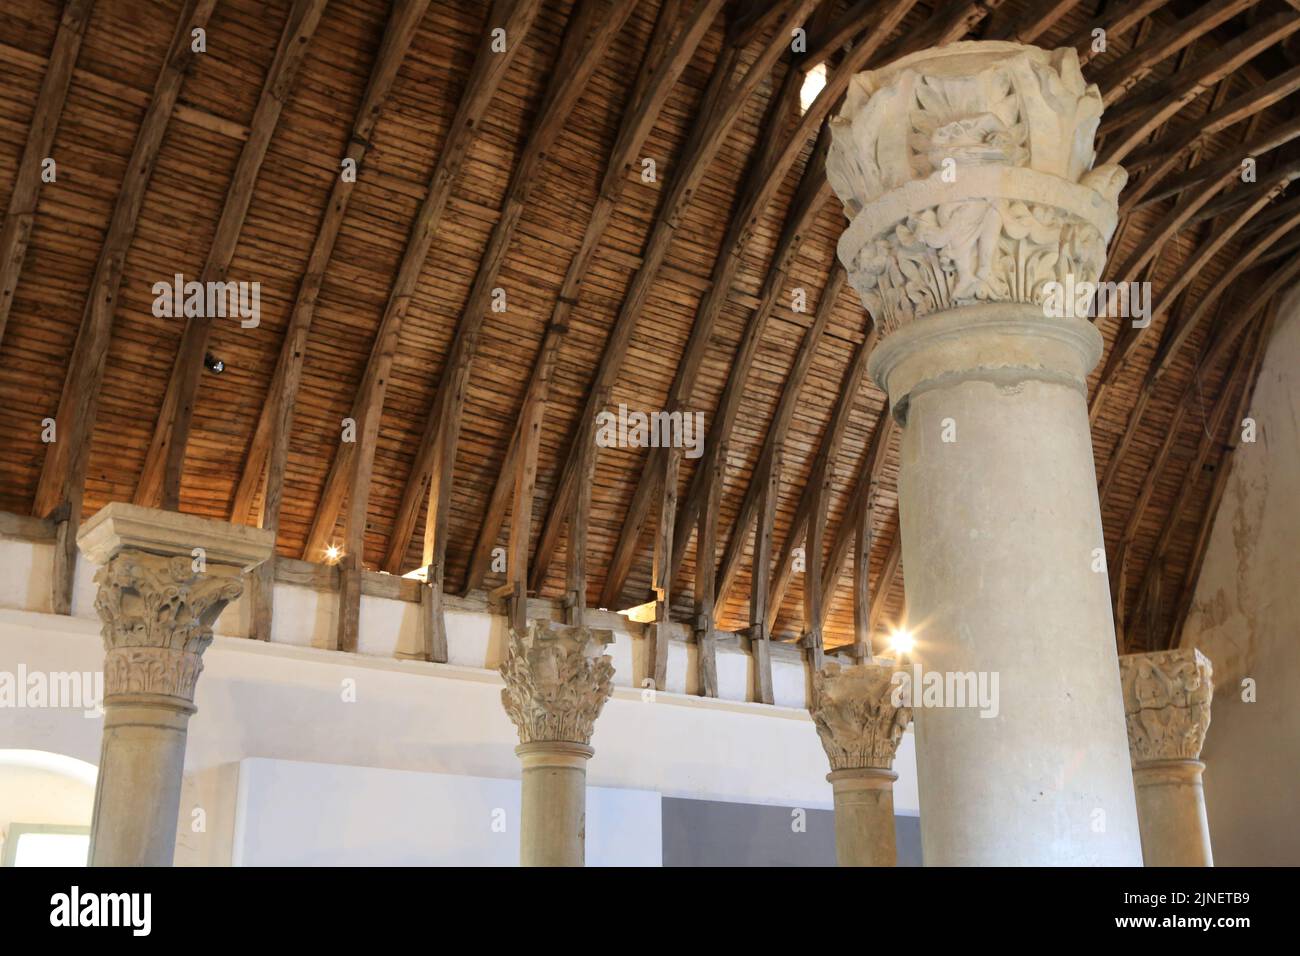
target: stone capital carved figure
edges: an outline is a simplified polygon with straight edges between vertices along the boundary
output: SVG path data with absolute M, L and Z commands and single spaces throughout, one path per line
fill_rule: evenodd
M 907 56 L 882 69 L 854 76 L 840 114 L 832 120 L 833 140 L 827 162 L 827 176 L 851 221 L 839 242 L 839 253 L 853 284 L 884 335 L 921 316 L 985 301 L 1041 305 L 1049 281 L 1097 281 L 1105 264 L 1106 245 L 1115 229 L 1117 199 L 1127 176 L 1117 165 L 1094 169 L 1093 138 L 1104 106 L 1097 87 L 1084 81 L 1074 49 L 1046 51 L 1012 42 L 959 42 Z
M 499 669 L 507 685 L 502 692 L 502 705 L 517 728 L 521 744 L 556 741 L 589 744 L 595 721 L 612 692 L 613 665 L 610 657 L 600 653 L 602 647 L 612 642 L 612 632 L 608 630 L 564 625 L 534 619 L 523 635 L 511 629 L 508 656 Z
M 101 620 L 105 650 L 105 697 L 128 693 L 159 694 L 193 700 L 195 683 L 202 669 L 201 655 L 213 640 L 212 628 L 223 609 L 243 591 L 239 576 L 224 569 L 194 571 L 189 557 L 164 556 L 129 549 L 117 552 L 95 574 L 98 590 L 95 606 Z
M 886 770 L 891 769 L 898 744 L 912 716 L 911 708 L 897 705 L 893 677 L 897 669 L 893 664 L 869 663 L 846 666 L 830 662 L 814 674 L 816 704 L 810 711 L 833 770 L 872 768 Z
M 1131 756 L 1135 766 L 1149 761 L 1198 759 L 1210 721 L 1210 705 L 1213 692 L 1212 665 L 1207 657 L 1193 648 L 1124 655 L 1120 657 L 1121 682 Z

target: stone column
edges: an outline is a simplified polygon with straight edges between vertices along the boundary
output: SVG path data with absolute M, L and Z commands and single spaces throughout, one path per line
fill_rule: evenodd
M 85 524 L 77 538 L 79 546 L 88 559 L 98 564 L 96 601 L 106 652 L 104 668 L 104 724 L 88 863 L 93 866 L 170 866 L 173 860 L 188 725 L 204 651 L 213 640 L 212 627 L 224 608 L 242 592 L 241 569 L 255 565 L 269 557 L 274 541 L 270 532 L 114 502 Z
M 950 692 L 940 708 L 914 697 L 923 854 L 930 865 L 1138 865 L 1140 849 L 1120 703 L 1114 692 L 1118 673 L 1086 400 L 1086 378 L 1103 350 L 1100 333 L 1068 308 L 1080 286 L 1101 276 L 1125 173 L 1116 166 L 1091 169 L 1102 102 L 1096 86 L 1084 83 L 1075 54 L 1001 42 L 964 42 L 921 52 L 854 78 L 834 127 L 827 174 L 851 221 L 838 244 L 840 257 L 881 335 L 868 366 L 902 428 L 899 496 L 909 621 L 917 642 L 912 661 L 959 690 L 983 671 L 1000 691 L 996 709 L 977 707 Z
M 1210 709 L 1213 687 L 1211 660 L 1192 648 L 1120 656 L 1121 680 L 1145 866 L 1213 866 L 1213 861 L 1202 783 L 1204 764 L 1198 759 L 1210 721 Z
M 613 640 L 612 631 L 534 620 L 524 635 L 511 630 L 508 656 L 500 671 L 507 685 L 501 694 L 504 707 L 517 729 L 521 745 L 515 749 L 522 763 L 520 861 L 522 866 L 583 866 L 585 862 L 585 763 L 594 753 L 589 744 L 595 720 L 612 691 L 612 659 L 599 651 Z
M 891 661 L 877 661 L 849 666 L 830 662 L 814 674 L 815 704 L 810 710 L 832 770 L 826 779 L 832 784 L 835 809 L 836 856 L 839 866 L 895 866 L 897 861 L 893 797 L 893 785 L 898 775 L 891 770 L 897 746 L 911 718 L 911 709 L 902 705 L 892 678 L 896 670 Z

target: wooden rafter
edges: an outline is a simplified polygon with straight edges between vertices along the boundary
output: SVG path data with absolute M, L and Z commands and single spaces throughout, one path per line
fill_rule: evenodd
M 534 365 L 532 389 L 537 381 L 550 375 L 546 356 L 554 356 L 580 294 L 582 284 L 627 182 L 627 172 L 636 159 L 669 94 L 722 7 L 722 0 L 699 0 L 668 46 L 674 24 L 663 16 L 672 10 L 663 11 L 640 73 L 603 176 L 600 191 L 578 251 L 570 261 L 544 336 L 538 360 Z M 519 419 L 511 430 L 511 439 L 471 555 L 463 591 L 481 585 L 504 520 L 519 447 Z M 418 457 L 398 512 L 386 567 L 391 572 L 399 571 L 415 510 L 409 502 L 409 487 L 424 470 Z
M 1102 8 L 1105 12 L 1095 17 L 1064 40 L 1060 45 L 1066 47 L 1074 47 L 1078 52 L 1080 62 L 1086 64 L 1095 54 L 1093 50 L 1093 35 L 1096 30 L 1103 30 L 1108 42 L 1115 37 L 1121 36 L 1171 1 L 1169 0 L 1137 0 L 1131 3 L 1105 4 Z
M 510 180 L 503 202 L 453 337 L 451 349 L 427 422 L 425 439 L 431 449 L 436 441 L 440 455 L 439 499 L 429 501 L 426 540 L 433 539 L 433 565 L 444 567 L 455 459 L 469 371 L 476 352 L 481 327 L 493 293 L 493 287 L 529 195 L 547 155 L 610 42 L 631 12 L 634 0 L 618 0 L 606 7 L 604 0 L 583 0 L 568 26 L 548 89 Z M 364 501 L 368 495 L 383 394 L 401 325 L 397 323 L 392 334 L 392 347 L 377 367 L 375 385 L 363 414 L 365 438 L 356 453 L 348 495 L 348 547 L 354 554 L 361 550 L 365 512 Z M 512 595 L 511 612 L 520 628 L 526 614 L 526 594 L 522 589 L 528 542 L 512 540 L 513 566 L 521 587 Z M 531 501 L 536 464 L 536 445 L 531 450 L 532 469 L 521 468 L 515 486 L 516 504 L 522 504 L 525 495 Z M 534 440 L 540 435 L 542 404 L 536 396 L 526 426 Z M 524 521 L 521 531 L 526 536 L 529 525 Z
M 1031 9 L 1015 19 L 1006 14 L 1008 7 L 1002 6 L 982 39 L 1026 43 L 1031 43 L 1052 27 L 1083 0 L 1039 0 Z
M 1130 407 L 1125 428 L 1111 456 L 1100 482 L 1100 500 L 1104 505 L 1114 487 L 1114 479 L 1122 459 L 1137 431 L 1138 425 L 1160 379 L 1167 371 L 1173 359 L 1192 331 L 1232 283 L 1254 264 L 1263 251 L 1300 224 L 1300 209 L 1295 214 L 1273 229 L 1256 244 L 1237 258 L 1229 269 L 1214 282 L 1198 301 L 1196 308 L 1186 318 L 1168 330 L 1155 358 L 1147 370 L 1138 396 Z M 1235 339 L 1234 327 L 1238 329 L 1243 320 L 1238 318 L 1219 330 L 1217 337 L 1200 362 L 1200 367 L 1208 367 L 1219 358 L 1225 343 Z M 1278 276 L 1287 276 L 1284 270 L 1265 282 L 1265 288 L 1279 289 Z M 1184 267 L 1193 272 L 1198 271 L 1190 265 Z M 1259 208 L 1252 203 L 1251 210 Z
M 1212 488 L 1192 548 L 1192 556 L 1184 574 L 1168 640 L 1169 646 L 1179 646 L 1184 625 L 1191 606 L 1222 498 L 1231 470 L 1234 453 L 1240 442 L 1241 432 L 1236 426 L 1242 419 L 1249 407 L 1268 345 L 1270 331 L 1280 304 L 1276 296 L 1281 284 L 1255 294 L 1243 311 L 1251 316 L 1260 309 L 1269 308 L 1270 314 L 1266 319 L 1259 346 L 1259 356 L 1245 382 L 1228 429 L 1226 447 L 1218 463 Z M 1288 271 L 1291 279 L 1300 274 L 1300 255 L 1292 260 Z M 1170 512 L 1169 523 L 1180 521 L 1183 516 L 1177 512 Z
M 1154 306 L 1146 327 L 1129 326 L 1119 335 L 1100 377 L 1102 385 L 1110 385 L 1131 356 L 1148 330 L 1177 300 L 1228 242 L 1295 180 L 1300 177 L 1300 162 L 1287 167 L 1265 181 L 1265 188 L 1254 193 L 1254 200 L 1236 214 L 1231 221 L 1211 231 L 1210 238 L 1189 257 L 1172 284 L 1162 292 L 1159 304 Z M 1177 348 L 1203 313 L 1207 300 L 1203 300 L 1191 322 L 1183 323 L 1175 337 L 1173 348 Z M 1127 267 L 1124 275 L 1136 278 L 1137 268 Z M 1104 391 L 1099 389 L 1093 403 L 1101 402 Z M 1138 259 L 1151 259 L 1145 252 Z M 1253 262 L 1254 256 L 1248 253 L 1249 261 Z
M 31 235 L 41 185 L 44 159 L 50 157 L 55 136 L 71 84 L 78 54 L 90 17 L 94 0 L 69 0 L 64 8 L 39 94 L 34 109 L 28 136 L 18 167 L 0 233 L 0 344 L 3 338 Z
M 1284 145 L 1300 136 L 1300 116 L 1279 124 L 1256 138 L 1251 139 L 1239 149 L 1231 151 L 1228 155 L 1197 164 L 1178 176 L 1170 178 L 1159 187 L 1148 191 L 1144 198 L 1131 204 L 1125 199 L 1121 201 L 1121 214 L 1141 209 L 1151 204 L 1180 193 L 1189 188 L 1210 179 L 1216 179 L 1231 171 L 1241 171 L 1243 160 L 1250 158 L 1256 159 Z
M 258 525 L 278 532 L 294 410 L 318 295 L 358 178 L 339 176 L 335 179 L 289 319 L 276 368 L 243 469 L 232 511 L 232 519 L 238 523 L 248 520 L 251 502 L 262 474 L 266 475 Z M 398 72 L 428 6 L 429 0 L 399 0 L 394 7 L 353 125 L 351 138 L 345 156 L 359 175 L 376 124 Z M 275 558 L 260 565 L 250 576 L 251 637 L 270 641 L 273 623 Z M 348 584 L 356 585 L 355 576 L 348 576 Z
M 696 310 L 689 340 L 679 362 L 668 398 L 670 411 L 690 406 L 693 389 L 714 329 L 739 270 L 759 216 L 773 198 L 791 167 L 821 126 L 855 74 L 873 59 L 916 0 L 895 0 L 834 72 L 770 162 L 757 164 L 756 179 L 738 203 L 710 279 L 710 286 Z M 647 457 L 646 468 L 637 486 L 612 557 L 602 595 L 604 605 L 615 606 L 629 572 L 654 488 L 659 462 L 666 450 L 654 449 Z M 802 203 L 797 203 L 787 219 L 781 251 L 786 260 L 775 262 L 765 286 L 765 298 L 774 299 L 782 290 L 771 279 L 783 279 L 808 226 L 830 194 L 822 166 L 813 163 L 800 188 Z M 733 374 L 748 375 L 770 308 L 760 311 L 763 321 L 751 323 L 733 365 Z M 729 393 L 739 399 L 737 388 Z
M 412 225 L 350 416 L 357 423 L 358 443 L 367 441 L 364 416 L 369 407 L 381 407 L 387 376 L 404 318 L 451 194 L 452 186 L 463 166 L 470 146 L 481 126 L 483 114 L 519 50 L 540 6 L 540 0 L 497 0 L 488 16 L 471 71 L 429 182 L 429 187 Z M 307 559 L 319 558 L 328 544 L 350 485 L 360 483 L 353 462 L 357 443 L 338 443 L 302 556 Z M 492 29 L 504 29 L 507 48 L 502 52 L 493 51 Z M 379 415 L 371 415 L 370 429 L 377 435 Z
M 139 128 L 87 294 L 80 327 L 72 353 L 56 417 L 61 434 L 60 440 L 50 444 L 43 465 L 33 510 L 39 517 L 62 511 L 51 583 L 51 608 L 56 613 L 70 613 L 76 557 L 75 537 L 80 523 L 87 465 L 116 306 L 128 249 L 132 243 L 147 189 L 185 76 L 193 65 L 195 55 L 191 47 L 191 29 L 205 26 L 217 0 L 189 0 L 182 8 L 151 98 Z
M 366 89 L 356 113 L 344 159 L 351 160 L 357 176 L 335 178 L 289 318 L 274 376 L 247 453 L 230 515 L 235 523 L 247 523 L 258 488 L 266 478 L 259 526 L 276 528 L 282 497 L 289 434 L 310 331 L 321 286 L 370 145 L 371 137 L 400 67 L 428 7 L 430 0 L 398 0 L 394 6 Z
M 235 169 L 200 278 L 201 283 L 225 282 L 253 194 L 255 184 L 280 116 L 292 90 L 327 0 L 295 0 L 287 19 Z M 213 317 L 204 315 L 187 318 L 153 437 L 135 493 L 135 504 L 178 510 L 184 457 Z
M 1105 163 L 1119 163 L 1158 127 L 1213 85 L 1219 82 L 1259 54 L 1300 29 L 1300 18 L 1286 12 L 1266 20 L 1187 67 L 1127 98 L 1121 106 L 1104 114 L 1099 129 L 1107 138 Z
M 837 262 L 822 292 L 813 323 L 802 339 L 762 446 L 753 474 L 761 474 L 778 446 L 783 446 L 798 406 L 798 398 L 834 311 L 834 306 L 847 281 L 847 274 Z M 724 567 L 735 565 L 756 512 L 760 490 L 758 481 L 752 480 L 748 484 L 727 545 Z M 707 484 L 709 476 L 701 466 L 692 479 L 683 516 L 698 510 L 705 497 L 713 493 Z M 716 446 L 719 452 L 724 446 L 735 416 L 733 411 L 724 427 L 719 424 L 721 416 L 717 416 L 706 440 L 706 461 L 711 461 L 707 451 Z M 720 405 L 724 412 L 732 405 L 725 393 Z M 685 541 L 680 541 L 677 559 L 679 565 L 684 553 Z M 743 389 L 743 381 L 737 390 Z
M 799 4 L 778 29 L 778 38 L 765 48 L 740 78 L 732 82 L 731 74 L 736 52 L 724 51 L 697 123 L 683 152 L 680 170 L 659 210 L 644 249 L 641 262 L 624 297 L 603 352 L 579 422 L 579 430 L 564 446 L 571 449 L 593 438 L 588 430 L 596 418 L 592 400 L 599 389 L 612 387 L 617 378 L 638 317 L 666 256 L 677 225 L 693 197 L 711 161 L 721 147 L 745 104 L 788 47 L 789 26 L 802 24 L 816 2 L 808 0 Z M 565 454 L 563 467 L 535 550 L 530 584 L 536 590 L 545 576 L 558 541 L 574 482 L 573 456 Z
M 1252 346 L 1244 342 L 1238 350 L 1207 423 L 1202 428 L 1196 451 L 1186 470 L 1186 476 L 1153 548 L 1144 577 L 1137 592 L 1139 596 L 1152 593 L 1156 573 L 1165 560 L 1181 515 L 1186 507 L 1202 470 L 1222 430 L 1230 408 L 1235 383 L 1251 381 L 1262 355 L 1268 332 L 1268 319 L 1273 313 L 1266 313 L 1266 317 L 1255 334 Z M 1146 485 L 1154 489 L 1161 472 L 1170 463 L 1162 447 L 1143 490 L 1134 506 L 1121 555 L 1121 580 L 1134 535 L 1150 502 L 1151 493 L 1146 490 Z M 1167 434 L 1174 435 L 1182 421 L 1192 410 L 1191 405 L 1196 399 L 1199 374 L 1203 369 L 1198 368 L 1188 384 Z M 1141 613 L 1141 600 L 1132 610 L 1131 619 Z M 1131 630 L 1132 625 L 1126 621 L 1125 630 Z
M 1189 16 L 1165 28 L 1126 55 L 1120 57 L 1094 80 L 1102 91 L 1104 104 L 1108 107 L 1135 88 L 1159 63 L 1188 46 L 1237 14 L 1255 5 L 1260 0 L 1215 0 L 1202 6 Z

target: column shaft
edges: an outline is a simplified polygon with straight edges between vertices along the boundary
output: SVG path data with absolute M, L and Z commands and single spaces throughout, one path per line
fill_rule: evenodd
M 521 820 L 521 866 L 541 866 L 582 867 L 585 863 L 585 806 L 586 762 L 593 754 L 591 747 L 557 742 L 522 745 L 516 749 L 522 765 Z
M 1210 837 L 1202 783 L 1203 763 L 1198 760 L 1156 761 L 1133 770 L 1144 863 L 1149 867 L 1213 867 Z
M 105 716 L 88 863 L 92 866 L 168 866 L 172 864 L 177 828 L 188 721 L 195 708 L 161 696 L 152 700 L 106 701 Z
M 866 768 L 834 771 L 826 777 L 833 787 L 835 813 L 836 857 L 840 867 L 887 867 L 896 865 L 897 859 L 893 796 L 893 786 L 898 774 L 887 770 Z
M 990 718 L 975 706 L 916 707 L 915 714 L 923 855 L 928 865 L 1138 865 L 1134 810 L 1106 574 L 1094 570 L 1094 550 L 1103 540 L 1086 408 L 1081 392 L 1066 385 L 1028 379 L 1011 388 L 970 379 L 911 396 L 900 454 L 900 516 L 909 619 L 918 630 L 916 659 L 927 672 L 998 675 L 998 713 Z M 945 422 L 955 425 L 955 441 L 943 442 Z

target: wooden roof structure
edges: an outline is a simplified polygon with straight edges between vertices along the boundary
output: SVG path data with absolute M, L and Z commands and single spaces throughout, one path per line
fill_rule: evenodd
M 362 569 L 405 575 L 421 567 L 449 593 L 530 594 L 616 610 L 656 599 L 656 619 L 685 621 L 711 641 L 714 628 L 820 647 L 856 646 L 903 614 L 895 482 L 897 437 L 864 364 L 876 337 L 834 254 L 845 219 L 824 178 L 825 124 L 852 74 L 914 50 L 962 39 L 1010 39 L 1046 47 L 1075 46 L 1106 101 L 1097 157 L 1129 168 L 1107 278 L 1151 281 L 1155 316 L 1147 329 L 1102 317 L 1107 355 L 1092 377 L 1093 436 L 1117 619 L 1129 650 L 1175 643 L 1280 291 L 1300 276 L 1300 150 L 1300 0 L 483 0 L 7 0 L 0 18 L 0 391 L 0 509 L 57 523 L 55 607 L 66 611 L 76 523 L 116 499 L 275 528 L 284 560 L 339 560 L 340 648 L 353 648 Z M 674 450 L 593 446 L 594 412 L 618 408 L 704 412 L 708 437 L 697 460 Z M 259 282 L 257 320 L 155 315 L 156 282 Z M 806 75 L 825 71 L 825 90 L 801 104 Z M 436 623 L 426 649 L 440 659 Z

